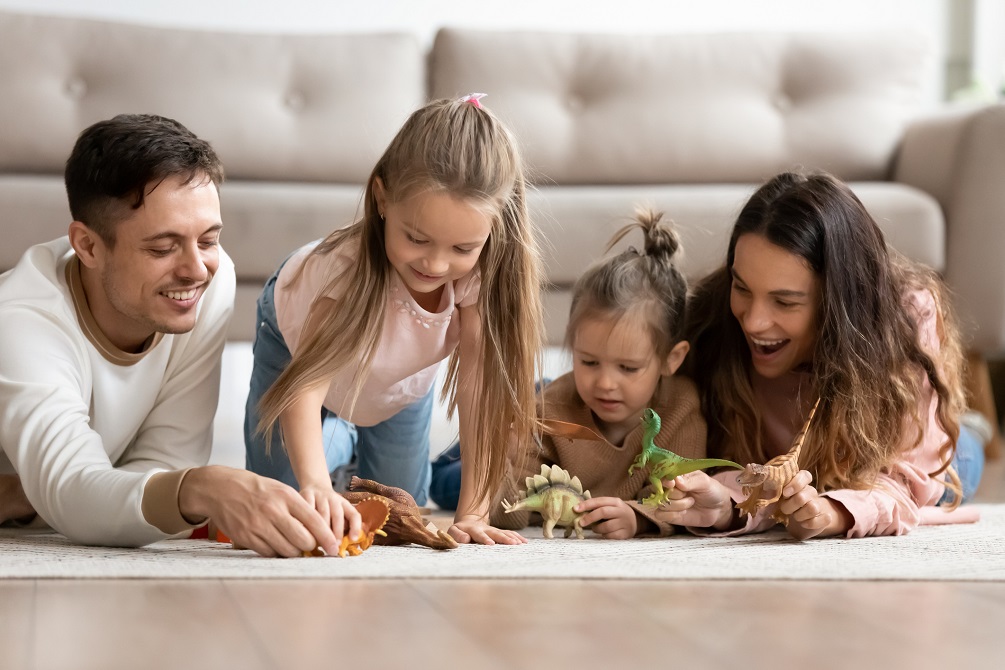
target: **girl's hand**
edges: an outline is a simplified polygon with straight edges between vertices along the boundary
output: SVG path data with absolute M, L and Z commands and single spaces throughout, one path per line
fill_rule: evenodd
M 347 500 L 332 489 L 331 484 L 317 483 L 302 487 L 300 491 L 301 496 L 318 512 L 335 535 L 337 541 L 341 541 L 343 535 L 347 535 L 352 541 L 358 539 L 361 532 L 361 518 L 355 507 Z
M 578 513 L 585 513 L 581 519 L 581 524 L 584 528 L 593 524 L 598 524 L 591 529 L 606 539 L 625 539 L 632 538 L 636 535 L 638 528 L 636 513 L 624 500 L 616 497 L 599 497 L 586 500 L 576 505 L 572 510 Z
M 675 479 L 661 482 L 669 494 L 668 501 L 661 506 L 660 511 L 672 513 L 666 516 L 670 523 L 698 528 L 713 528 L 718 531 L 729 530 L 735 519 L 734 505 L 728 488 L 720 482 L 700 470 L 678 476 Z
M 455 518 L 454 524 L 448 529 L 448 533 L 459 543 L 475 543 L 488 545 L 501 544 L 511 545 L 527 543 L 527 539 L 515 531 L 503 530 L 489 525 L 484 517 L 473 515 L 467 515 L 462 517 Z
M 843 505 L 819 494 L 811 484 L 813 476 L 807 471 L 801 470 L 783 487 L 782 498 L 778 505 L 778 510 L 788 518 L 787 529 L 792 537 L 799 540 L 845 534 L 853 524 L 853 519 Z

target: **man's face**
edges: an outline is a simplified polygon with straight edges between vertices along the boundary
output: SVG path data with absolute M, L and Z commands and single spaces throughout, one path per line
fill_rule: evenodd
M 218 191 L 216 185 L 208 180 L 182 184 L 179 178 L 169 178 L 145 196 L 144 205 L 115 227 L 115 244 L 111 248 L 98 238 L 95 244 L 95 270 L 102 290 L 88 292 L 88 304 L 99 326 L 111 342 L 125 351 L 135 351 L 156 332 L 175 334 L 189 332 L 195 325 L 198 305 L 219 265 L 219 237 L 222 226 Z

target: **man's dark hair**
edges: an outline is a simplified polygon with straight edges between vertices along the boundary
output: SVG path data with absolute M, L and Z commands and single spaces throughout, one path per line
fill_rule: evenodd
M 175 120 L 151 114 L 120 114 L 111 119 L 95 123 L 81 133 L 67 161 L 64 176 L 71 215 L 99 235 L 106 244 L 114 246 L 116 224 L 143 205 L 145 197 L 167 178 L 178 177 L 186 184 L 196 180 L 210 180 L 219 187 L 224 177 L 223 167 L 212 147 Z

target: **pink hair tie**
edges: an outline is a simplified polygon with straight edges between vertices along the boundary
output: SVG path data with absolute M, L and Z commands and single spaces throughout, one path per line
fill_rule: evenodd
M 481 109 L 482 107 L 480 100 L 488 94 L 482 93 L 471 93 L 460 98 L 458 102 L 465 103 L 469 103 L 477 108 Z

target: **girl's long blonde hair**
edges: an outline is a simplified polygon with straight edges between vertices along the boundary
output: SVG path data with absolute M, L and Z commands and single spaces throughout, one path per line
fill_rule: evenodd
M 531 436 L 536 423 L 534 380 L 543 341 L 540 257 L 526 206 L 524 170 L 515 141 L 503 124 L 488 110 L 472 101 L 442 99 L 429 103 L 412 114 L 388 146 L 371 173 L 365 189 L 362 218 L 345 228 L 333 231 L 310 254 L 324 257 L 343 245 L 355 245 L 358 251 L 356 264 L 330 278 L 314 301 L 296 355 L 261 400 L 259 430 L 269 435 L 281 415 L 304 389 L 322 383 L 348 367 L 355 368 L 348 421 L 371 366 L 381 338 L 393 268 L 386 255 L 384 223 L 377 208 L 375 181 L 380 178 L 388 202 L 399 202 L 421 192 L 443 192 L 492 214 L 491 232 L 477 262 L 481 283 L 478 299 L 482 336 L 482 358 L 475 369 L 479 393 L 474 416 L 470 418 L 474 438 L 463 446 L 477 475 L 476 502 L 490 498 L 504 474 L 509 436 Z M 456 349 L 449 359 L 447 376 L 441 394 L 452 414 L 456 408 L 459 357 Z M 333 307 L 318 308 L 320 299 L 337 294 Z
M 901 457 L 902 434 L 908 430 L 913 445 L 920 444 L 928 415 L 918 415 L 925 380 L 937 394 L 937 420 L 949 437 L 941 448 L 942 465 L 933 476 L 947 469 L 955 452 L 960 417 L 965 406 L 962 378 L 963 355 L 960 337 L 944 284 L 933 272 L 890 251 L 877 224 L 847 186 L 825 172 L 807 175 L 783 172 L 757 190 L 739 214 L 730 239 L 726 264 L 697 285 L 691 301 L 688 337 L 693 346 L 689 369 L 699 384 L 709 429 L 709 453 L 746 463 L 764 463 L 769 457 L 762 440 L 762 426 L 750 382 L 750 353 L 743 334 L 730 309 L 731 272 L 737 240 L 744 234 L 756 234 L 804 260 L 821 281 L 822 297 L 817 340 L 811 367 L 812 388 L 806 390 L 809 405 L 818 396 L 821 403 L 804 445 L 799 465 L 812 473 L 818 490 L 870 488 L 877 474 Z M 906 302 L 910 291 L 927 289 L 935 299 L 940 350 L 936 360 L 920 344 L 917 317 Z M 958 479 L 950 468 L 949 488 L 959 496 Z

